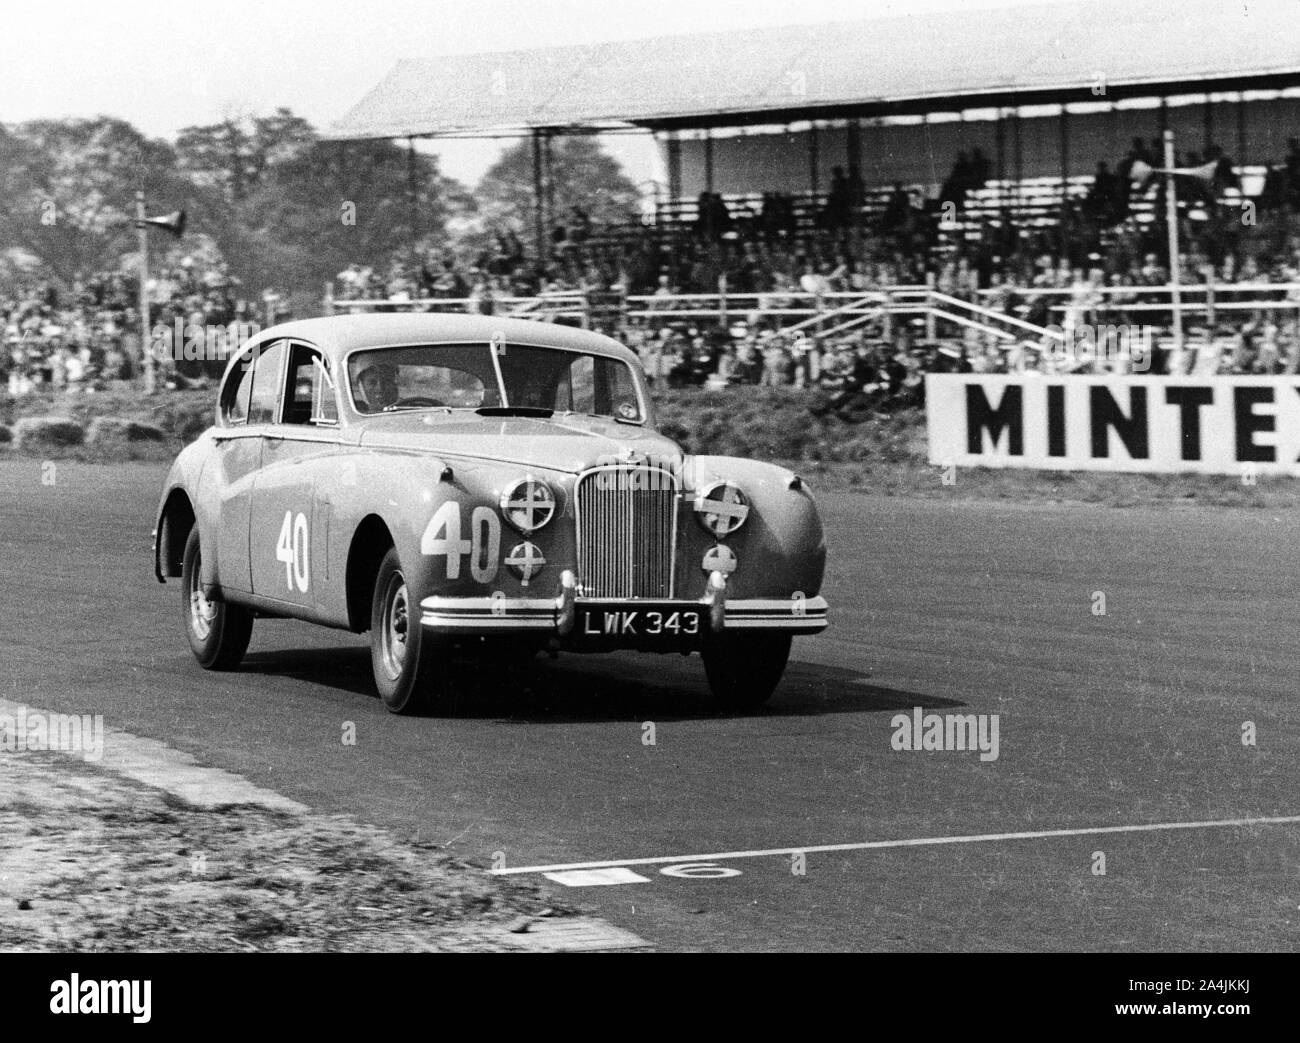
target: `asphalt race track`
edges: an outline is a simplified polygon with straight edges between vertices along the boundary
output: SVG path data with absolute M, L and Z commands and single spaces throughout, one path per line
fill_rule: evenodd
M 1300 944 L 1300 822 L 1013 837 L 1008 834 L 1300 816 L 1299 627 L 1300 524 L 1270 511 L 1188 507 L 1163 510 L 901 499 L 849 494 L 819 496 L 829 529 L 831 630 L 799 641 L 786 679 L 768 709 L 742 717 L 710 713 L 699 659 L 621 655 L 544 660 L 521 686 L 487 673 L 466 678 L 464 710 L 457 718 L 393 718 L 371 694 L 365 638 L 294 623 L 259 621 L 242 671 L 206 674 L 193 662 L 180 627 L 180 584 L 153 579 L 149 537 L 162 468 L 58 463 L 55 485 L 43 485 L 40 460 L 0 462 L 0 696 L 55 711 L 105 714 L 105 725 L 156 738 L 320 809 L 356 815 L 536 881 L 552 866 L 607 862 L 625 883 L 552 889 L 664 949 L 1081 950 L 1295 950 Z M 891 719 L 920 705 L 926 712 L 999 715 L 998 759 L 970 751 L 895 751 Z M 992 839 L 817 851 L 818 847 L 984 835 Z M 345 721 L 356 722 L 357 746 L 340 742 Z M 1243 745 L 1243 724 L 1253 722 L 1258 744 Z

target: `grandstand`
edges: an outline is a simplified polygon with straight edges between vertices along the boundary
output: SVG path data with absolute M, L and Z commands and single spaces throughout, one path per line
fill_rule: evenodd
M 857 217 L 877 216 L 896 182 L 934 202 L 957 154 L 978 149 L 989 159 L 988 180 L 961 213 L 962 221 L 1056 222 L 1064 199 L 1085 194 L 1098 161 L 1119 161 L 1132 139 L 1157 137 L 1169 128 L 1186 151 L 1224 150 L 1257 193 L 1267 165 L 1280 159 L 1300 122 L 1300 7 L 1284 0 L 1230 6 L 1215 0 L 1101 0 L 1022 8 L 934 13 L 896 18 L 401 62 L 329 132 L 340 139 L 521 134 L 535 138 L 536 229 L 545 230 L 545 142 L 562 133 L 653 133 L 664 155 L 669 187 L 657 218 L 665 224 L 695 219 L 699 193 L 720 194 L 741 213 L 758 208 L 762 193 L 787 193 L 805 226 L 826 203 L 831 173 L 838 166 L 863 189 Z
M 1168 322 L 1176 303 L 1179 353 L 1183 313 L 1211 343 L 1201 356 L 1222 355 L 1245 325 L 1285 326 L 1300 347 L 1299 273 L 1280 261 L 1256 279 L 1214 275 L 1241 236 L 1234 226 L 1244 205 L 1300 204 L 1300 57 L 1290 43 L 1300 34 L 1300 6 L 1280 0 L 1240 6 L 1207 0 L 1097 0 L 1044 6 L 922 14 L 888 19 L 403 61 L 329 132 L 336 139 L 491 136 L 532 136 L 535 256 L 538 272 L 548 271 L 555 214 L 547 213 L 548 144 L 560 134 L 653 134 L 668 172 L 667 194 L 656 200 L 653 225 L 600 229 L 587 245 L 621 258 L 649 249 L 655 257 L 701 257 L 700 239 L 721 241 L 722 269 L 735 270 L 741 248 L 778 246 L 813 272 L 840 271 L 846 293 L 803 280 L 753 293 L 715 276 L 660 271 L 658 291 L 643 277 L 622 280 L 621 319 L 661 325 L 668 318 L 725 326 L 735 315 L 819 340 L 848 333 L 888 341 L 903 322 L 927 344 L 966 351 L 1042 346 L 1062 321 Z M 1180 201 L 1187 242 L 1177 270 L 1194 285 L 1185 297 L 1169 286 L 1162 178 L 1129 188 L 1128 174 L 1138 162 L 1160 167 L 1160 140 L 1172 131 L 1179 163 L 1205 171 Z M 553 284 L 550 300 L 497 299 L 495 306 L 513 313 L 589 322 L 590 314 L 567 286 Z M 845 274 L 862 262 L 920 251 L 925 260 L 886 265 L 871 280 Z M 1031 267 L 1050 255 L 1071 260 L 1064 278 L 1047 278 Z M 1034 300 L 1007 291 L 1004 282 L 1038 287 Z M 1149 278 L 1158 252 L 1166 275 Z M 979 271 L 962 286 L 966 261 Z M 1297 184 L 1277 189 L 1282 172 Z
M 533 142 L 533 239 L 514 227 L 485 229 L 494 246 L 426 249 L 412 220 L 412 245 L 370 265 L 350 264 L 325 294 L 327 312 L 409 309 L 507 314 L 601 328 L 643 348 L 648 369 L 670 380 L 805 383 L 854 367 L 856 385 L 900 384 L 903 366 L 1001 372 L 1046 367 L 1047 351 L 1081 326 L 1155 327 L 1162 373 L 1300 373 L 1300 51 L 1300 6 L 1289 0 L 1230 5 L 1213 0 L 1092 1 L 402 62 L 327 134 L 337 140 L 416 139 L 517 136 Z M 11 391 L 135 378 L 143 348 L 132 342 L 130 275 L 101 273 L 59 295 L 38 286 L 0 304 L 0 377 Z M 652 213 L 621 225 L 574 227 L 549 209 L 548 158 L 558 136 L 640 133 L 657 141 L 669 179 Z M 223 322 L 246 317 L 226 276 L 181 272 L 153 300 L 156 321 Z M 1141 164 L 1159 168 L 1163 132 L 1172 132 L 1181 169 L 1174 222 L 1167 219 L 1165 177 L 1132 178 Z M 1182 238 L 1178 264 L 1170 264 L 1170 224 Z

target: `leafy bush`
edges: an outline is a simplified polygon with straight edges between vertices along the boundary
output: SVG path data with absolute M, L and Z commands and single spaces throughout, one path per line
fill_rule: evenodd
M 164 430 L 156 425 L 115 417 L 98 417 L 91 421 L 86 436 L 86 444 L 94 446 L 105 446 L 125 443 L 164 442 L 166 438 Z
M 852 421 L 838 415 L 826 393 L 813 389 L 742 387 L 718 391 L 688 389 L 659 391 L 655 396 L 660 429 L 690 452 L 792 461 L 857 462 L 873 459 L 891 463 L 923 463 L 926 454 L 923 412 L 912 410 L 893 415 L 870 412 L 855 414 Z
M 85 433 L 83 426 L 76 421 L 65 417 L 24 417 L 17 422 L 14 429 L 14 439 L 17 447 L 29 451 L 36 451 L 74 447 L 83 444 Z

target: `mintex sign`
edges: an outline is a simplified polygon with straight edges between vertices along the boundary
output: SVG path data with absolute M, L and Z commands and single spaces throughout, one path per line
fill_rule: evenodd
M 930 463 L 938 465 L 1164 472 L 1188 471 L 1239 475 L 1247 469 L 1261 473 L 1300 475 L 1300 377 L 1245 377 L 1073 376 L 937 374 L 927 376 L 927 421 Z

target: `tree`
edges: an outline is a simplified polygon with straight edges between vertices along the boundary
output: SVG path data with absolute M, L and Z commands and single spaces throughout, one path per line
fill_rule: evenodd
M 200 184 L 220 188 L 229 200 L 239 202 L 256 189 L 270 168 L 300 157 L 315 144 L 318 135 L 308 121 L 282 107 L 269 117 L 229 118 L 218 123 L 186 127 L 179 134 L 176 147 L 179 168 Z
M 68 281 L 79 272 L 115 268 L 122 254 L 134 249 L 135 191 L 143 187 L 153 212 L 203 206 L 193 185 L 177 172 L 175 154 L 167 142 L 148 139 L 126 121 L 103 117 L 92 119 L 34 121 L 19 125 L 0 137 L 0 240 L 30 252 L 58 277 Z
M 390 141 L 337 142 L 317 141 L 294 158 L 270 164 L 255 189 L 237 208 L 239 230 L 244 237 L 243 260 L 251 280 L 286 287 L 315 290 L 352 262 L 383 267 L 393 255 L 418 243 L 422 248 L 440 244 L 448 215 L 472 204 L 463 186 L 439 173 L 436 157 L 416 154 L 414 171 L 415 199 L 412 207 L 410 159 L 406 149 Z
M 553 201 L 551 224 L 562 222 L 574 206 L 579 207 L 596 223 L 617 223 L 627 221 L 636 210 L 639 196 L 635 184 L 625 176 L 619 163 L 601 148 L 594 136 L 560 136 L 552 139 L 550 145 L 550 197 Z M 475 192 L 486 220 L 526 234 L 532 227 L 534 208 L 533 141 L 525 139 L 507 149 L 482 177 Z
M 273 115 L 185 129 L 176 146 L 147 138 L 125 121 L 110 119 L 38 121 L 0 129 L 0 245 L 32 255 L 56 278 L 69 283 L 80 273 L 117 269 L 136 248 L 135 192 L 143 187 L 151 216 L 186 208 L 191 231 L 177 243 L 158 244 L 174 255 L 214 247 L 250 295 L 268 287 L 318 296 L 323 282 L 352 262 L 384 267 L 393 254 L 410 248 L 416 238 L 429 247 L 443 244 L 447 216 L 474 207 L 464 186 L 440 174 L 435 156 L 415 156 L 413 209 L 408 151 L 395 142 L 321 142 L 308 122 L 280 108 Z

